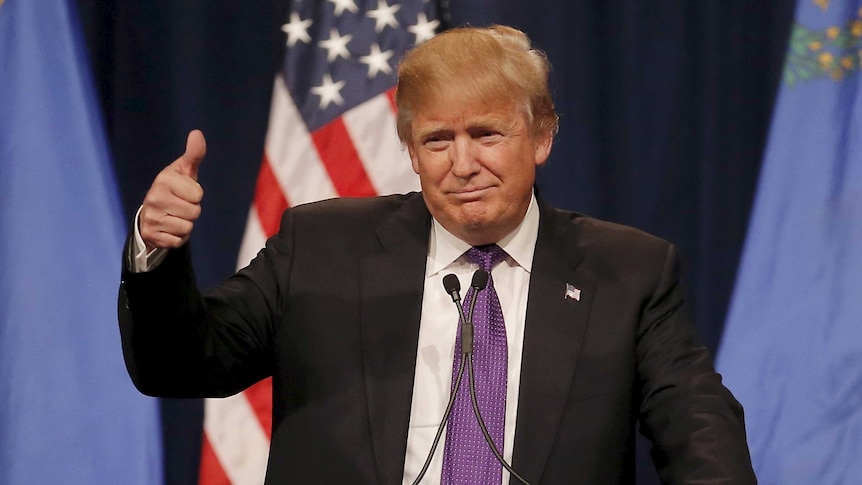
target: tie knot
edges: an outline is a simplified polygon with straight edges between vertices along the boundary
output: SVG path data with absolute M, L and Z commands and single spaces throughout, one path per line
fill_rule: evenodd
M 489 272 L 500 262 L 507 256 L 506 252 L 496 244 L 489 244 L 491 245 L 475 246 L 473 247 L 466 252 L 467 259 L 472 262 L 478 264 L 482 270 Z

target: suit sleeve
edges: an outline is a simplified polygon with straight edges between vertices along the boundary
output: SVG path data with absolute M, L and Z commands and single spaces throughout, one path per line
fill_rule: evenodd
M 129 243 L 124 253 L 123 272 L 118 301 L 118 313 L 124 356 L 128 372 L 137 388 L 145 394 L 162 397 L 221 397 L 237 393 L 258 381 L 272 374 L 272 327 L 281 314 L 279 293 L 286 290 L 292 252 L 289 242 L 292 225 L 288 210 L 282 222 L 282 231 L 271 239 L 250 265 L 204 296 L 196 285 L 188 244 L 179 249 L 171 250 L 161 264 L 149 273 L 132 273 L 129 268 Z
M 679 284 L 679 259 L 675 247 L 668 245 L 666 257 L 655 287 L 644 308 L 637 336 L 637 350 L 639 385 L 641 396 L 640 417 L 642 433 L 653 442 L 652 456 L 662 481 L 671 484 L 727 484 L 742 485 L 756 483 L 746 441 L 742 407 L 722 384 L 720 375 L 715 372 L 709 351 L 699 341 L 683 310 Z

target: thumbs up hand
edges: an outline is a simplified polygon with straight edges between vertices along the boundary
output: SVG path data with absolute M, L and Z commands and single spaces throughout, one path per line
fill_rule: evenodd
M 197 181 L 199 167 L 206 153 L 206 144 L 202 131 L 194 130 L 188 134 L 185 152 L 157 175 L 145 197 L 139 218 L 139 232 L 149 251 L 155 248 L 178 248 L 187 242 L 193 228 L 194 223 L 200 215 L 203 190 Z

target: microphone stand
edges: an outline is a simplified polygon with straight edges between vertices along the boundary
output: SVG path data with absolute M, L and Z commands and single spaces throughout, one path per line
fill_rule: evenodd
M 463 352 L 464 344 L 465 328 L 469 326 L 470 346 L 472 352 L 472 319 L 474 304 L 471 305 L 469 320 L 465 315 L 460 296 L 460 283 L 456 276 L 452 274 L 448 274 L 443 279 L 445 290 L 449 293 L 459 312 L 459 316 L 461 324 L 460 327 L 462 338 L 462 350 L 460 358 L 459 369 L 456 379 L 454 390 L 451 394 L 445 411 L 437 430 L 432 446 L 420 471 L 412 485 L 418 485 L 426 473 L 433 457 L 437 447 L 446 423 L 451 413 L 464 373 L 467 353 Z
M 451 296 L 458 309 L 461 323 L 461 352 L 459 368 L 455 384 L 442 419 L 440 423 L 431 448 L 423 466 L 412 485 L 418 485 L 426 473 L 440 440 L 445 425 L 450 415 L 461 384 L 465 366 L 468 370 L 469 391 L 473 410 L 485 440 L 496 458 L 507 471 L 524 485 L 531 485 L 516 472 L 504 459 L 491 438 L 480 412 L 476 394 L 473 364 L 473 327 L 472 320 L 479 291 L 483 290 L 486 286 L 489 278 L 489 273 L 480 269 L 474 273 L 471 284 L 474 291 L 469 310 L 469 318 L 465 315 L 459 294 L 460 288 L 460 281 L 452 274 L 446 275 L 443 280 L 445 289 Z

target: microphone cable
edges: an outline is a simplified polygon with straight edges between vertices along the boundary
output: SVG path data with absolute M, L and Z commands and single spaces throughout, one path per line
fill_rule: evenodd
M 465 334 L 465 327 L 469 326 L 472 331 L 471 321 L 473 309 L 475 305 L 471 305 L 470 318 L 468 319 L 465 314 L 461 303 L 460 290 L 460 283 L 456 275 L 450 273 L 444 276 L 443 280 L 443 284 L 446 291 L 450 296 L 457 307 L 461 324 L 460 329 L 462 336 L 462 349 L 459 366 L 459 371 L 456 378 L 455 391 L 451 393 L 447 406 L 438 428 L 430 450 L 427 456 L 422 468 L 416 478 L 411 485 L 418 485 L 427 472 L 437 447 L 446 423 L 452 411 L 455 399 L 463 377 L 467 355 L 463 350 L 464 346 L 463 342 L 463 338 Z M 473 332 L 469 332 L 471 336 Z
M 473 364 L 473 329 L 472 320 L 479 291 L 486 288 L 490 276 L 488 272 L 480 269 L 473 273 L 471 286 L 474 291 L 469 310 L 469 318 L 465 315 L 460 296 L 460 282 L 454 274 L 447 274 L 443 279 L 444 288 L 451 297 L 458 309 L 461 322 L 461 341 L 462 349 L 460 358 L 459 371 L 443 417 L 440 423 L 431 448 L 420 472 L 411 485 L 418 485 L 426 473 L 440 440 L 445 425 L 451 413 L 463 376 L 465 365 L 468 369 L 468 376 L 470 395 L 473 411 L 486 442 L 496 458 L 507 471 L 524 485 L 531 485 L 516 472 L 504 459 L 491 438 L 480 412 L 476 394 Z
M 480 412 L 478 405 L 477 397 L 476 393 L 472 353 L 467 360 L 470 395 L 473 411 L 481 430 L 485 440 L 496 458 L 505 469 L 514 477 L 524 485 L 530 485 L 529 482 L 519 475 L 504 459 L 491 438 Z
M 470 397 L 473 411 L 486 442 L 499 463 L 515 478 L 525 485 L 531 485 L 527 481 L 516 472 L 504 459 L 490 436 L 478 405 L 475 382 L 472 347 L 472 323 L 473 311 L 475 304 L 478 299 L 478 292 L 486 288 L 490 275 L 488 272 L 480 269 L 475 272 L 473 278 L 471 285 L 474 290 L 470 311 L 470 326 L 471 324 L 469 353 L 465 352 L 467 362 Z M 465 346 L 462 341 L 462 348 Z

